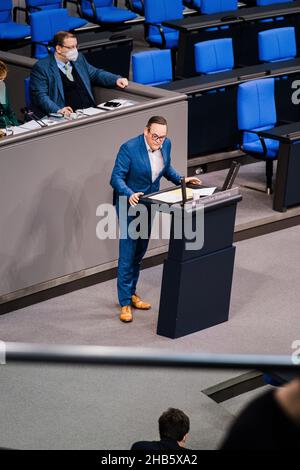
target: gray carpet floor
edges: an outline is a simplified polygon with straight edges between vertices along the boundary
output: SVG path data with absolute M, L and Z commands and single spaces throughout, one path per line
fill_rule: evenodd
M 196 449 L 217 448 L 234 416 L 252 395 L 218 405 L 200 391 L 237 375 L 239 371 L 220 372 L 118 368 L 27 366 L 9 364 L 0 368 L 0 393 L 3 398 L 0 403 L 0 446 L 23 448 L 67 449 L 71 448 L 126 449 L 137 439 L 155 439 L 157 435 L 157 419 L 161 412 L 169 406 L 181 407 L 191 418 L 190 447 Z M 133 324 L 123 325 L 118 318 L 115 280 L 65 295 L 0 317 L 0 340 L 53 343 L 133 346 L 138 348 L 153 347 L 179 352 L 290 354 L 292 342 L 300 336 L 299 304 L 300 252 L 299 248 L 300 226 L 238 243 L 229 322 L 176 340 L 160 337 L 155 334 L 162 270 L 161 266 L 145 270 L 141 274 L 140 293 L 154 303 L 151 312 L 136 312 Z M 201 312 L 201 291 L 199 291 L 199 309 Z
M 158 436 L 157 420 L 161 413 L 171 406 L 178 407 L 187 413 L 191 421 L 191 429 L 188 444 L 191 449 L 210 449 L 218 446 L 233 418 L 232 414 L 204 395 L 201 391 L 209 376 L 196 372 L 174 370 L 170 371 L 150 369 L 124 369 L 79 367 L 29 366 L 18 366 L 8 365 L 0 367 L 0 391 L 2 399 L 0 403 L 0 447 L 27 449 L 129 449 L 134 441 L 143 439 L 156 440 Z
M 153 304 L 152 311 L 136 311 L 133 323 L 125 324 L 119 322 L 115 280 L 110 281 L 84 289 L 19 310 L 0 317 L 0 339 L 8 341 L 21 341 L 64 344 L 89 344 L 163 348 L 175 351 L 188 351 L 226 353 L 244 353 L 289 354 L 292 342 L 300 332 L 299 306 L 300 302 L 299 280 L 300 276 L 300 227 L 296 227 L 237 243 L 236 258 L 231 302 L 230 321 L 206 330 L 175 340 L 169 339 L 155 335 L 158 312 L 162 270 L 162 265 L 142 271 L 139 286 L 139 293 Z M 201 313 L 201 289 L 199 289 L 199 310 Z

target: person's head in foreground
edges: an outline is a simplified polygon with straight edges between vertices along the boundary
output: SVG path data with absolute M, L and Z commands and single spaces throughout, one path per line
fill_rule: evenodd
M 159 432 L 161 440 L 166 439 L 176 440 L 179 446 L 184 447 L 186 442 L 187 437 L 190 427 L 190 421 L 188 416 L 184 412 L 179 409 L 170 408 L 162 414 L 159 419 Z

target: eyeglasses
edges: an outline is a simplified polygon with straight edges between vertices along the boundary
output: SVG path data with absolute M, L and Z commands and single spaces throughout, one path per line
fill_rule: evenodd
M 163 142 L 165 140 L 166 136 L 167 135 L 161 136 L 156 135 L 158 134 L 153 133 L 152 134 L 150 130 L 148 130 L 149 134 L 150 134 L 152 139 L 157 142 Z
M 66 48 L 70 50 L 78 48 L 77 47 L 77 45 L 73 46 L 67 46 L 63 45 L 60 47 Z

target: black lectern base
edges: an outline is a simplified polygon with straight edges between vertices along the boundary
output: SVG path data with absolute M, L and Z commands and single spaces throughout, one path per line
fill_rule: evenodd
M 235 248 L 233 244 L 234 229 L 237 204 L 242 198 L 237 187 L 202 198 L 196 204 L 193 200 L 183 205 L 172 214 L 168 257 L 164 265 L 157 333 L 159 335 L 171 338 L 178 338 L 219 324 L 228 320 L 235 253 Z M 156 210 L 166 213 L 165 204 L 160 204 L 160 192 L 141 198 L 146 205 L 156 204 Z M 178 237 L 178 227 L 182 223 L 182 228 L 191 227 L 197 235 L 193 240 L 189 240 L 184 229 Z M 193 243 L 198 236 L 198 242 L 203 239 L 203 246 Z
M 157 334 L 171 338 L 176 338 L 217 325 L 228 320 L 232 279 L 234 264 L 235 248 L 234 246 L 181 263 L 173 260 L 166 260 L 164 266 Z

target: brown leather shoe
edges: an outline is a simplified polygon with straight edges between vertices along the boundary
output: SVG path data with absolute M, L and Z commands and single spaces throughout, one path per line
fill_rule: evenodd
M 132 311 L 131 312 L 131 307 L 132 306 L 129 305 L 121 307 L 121 312 L 119 318 L 122 322 L 132 322 L 133 318 Z
M 132 301 L 132 306 L 136 308 L 137 309 L 147 310 L 151 308 L 151 304 L 150 304 L 146 302 L 142 301 L 138 295 L 132 295 L 131 299 Z

